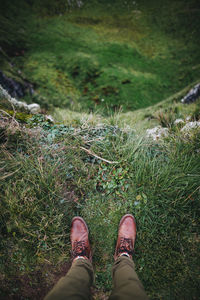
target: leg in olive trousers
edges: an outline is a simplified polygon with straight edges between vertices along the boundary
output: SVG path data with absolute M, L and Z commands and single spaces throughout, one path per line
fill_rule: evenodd
M 65 277 L 61 278 L 55 286 L 49 293 L 45 298 L 45 300 L 86 300 L 90 299 L 90 288 L 93 283 L 93 269 L 92 265 L 89 260 L 85 259 L 78 259 L 74 261 L 71 268 Z M 113 268 L 113 279 L 114 287 L 111 295 L 109 299 L 112 300 L 147 300 L 148 298 L 145 293 L 144 289 L 136 273 L 133 261 L 129 258 L 125 256 L 120 256 L 115 262 Z
M 93 268 L 91 262 L 87 259 L 77 259 L 77 260 L 73 262 L 71 267 L 66 276 L 61 278 L 58 282 L 45 298 L 44 300 L 86 300 L 90 299 L 90 287 L 92 286 L 93 282 Z
M 148 298 L 144 290 L 143 286 L 138 277 L 135 271 L 135 266 L 133 261 L 129 258 L 125 256 L 120 256 L 115 262 L 113 268 L 113 286 L 114 284 L 113 290 L 109 299 L 110 300 L 147 300 Z

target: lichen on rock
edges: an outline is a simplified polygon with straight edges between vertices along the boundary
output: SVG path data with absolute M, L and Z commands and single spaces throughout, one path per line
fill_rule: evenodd
M 169 133 L 169 129 L 168 128 L 164 128 L 160 126 L 159 126 L 149 129 L 146 130 L 147 137 L 153 138 L 154 141 L 155 139 L 155 141 L 160 139 L 164 137 L 167 137 Z

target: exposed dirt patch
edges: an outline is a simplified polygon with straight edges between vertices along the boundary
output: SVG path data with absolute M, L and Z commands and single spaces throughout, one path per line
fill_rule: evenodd
M 8 278 L 1 278 L 0 283 L 0 300 L 21 300 L 26 299 L 39 300 L 44 298 L 47 293 L 48 293 L 61 277 L 66 275 L 66 274 L 70 268 L 71 264 L 70 262 L 66 262 L 56 266 L 46 264 L 39 267 L 37 271 L 26 274 L 15 276 Z

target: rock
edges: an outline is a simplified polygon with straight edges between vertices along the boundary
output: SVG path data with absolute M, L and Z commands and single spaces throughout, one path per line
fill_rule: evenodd
M 153 138 L 153 140 L 159 140 L 160 138 L 167 137 L 169 133 L 169 129 L 168 128 L 164 128 L 160 126 L 158 126 L 151 129 L 147 129 L 146 131 L 147 135 L 147 137 Z
M 182 104 L 183 103 L 187 103 L 188 104 L 194 102 L 196 100 L 197 100 L 198 97 L 200 97 L 200 83 L 196 85 L 195 84 L 194 88 L 191 89 L 185 97 L 181 99 Z
M 4 75 L 2 71 L 0 71 L 0 83 L 4 89 L 6 89 L 11 96 L 19 98 L 24 96 L 25 95 L 24 86 L 20 83 L 11 78 L 9 78 L 5 75 Z
M 187 132 L 193 129 L 195 129 L 200 128 L 200 121 L 195 121 L 193 122 L 189 122 L 180 130 L 183 132 Z
M 24 97 L 27 91 L 28 91 L 30 95 L 33 95 L 34 93 L 33 85 L 30 83 L 26 81 L 25 81 L 22 83 L 15 80 L 6 76 L 1 70 L 0 73 L 0 85 L 8 92 L 11 97 L 18 98 Z M 19 74 L 19 71 L 18 72 Z
M 35 114 L 33 113 L 36 113 L 40 112 L 41 109 L 39 104 L 33 103 L 34 104 L 30 104 L 28 105 L 28 109 L 31 113 Z
M 175 125 L 185 123 L 183 119 L 179 118 L 180 119 L 176 119 L 174 122 Z
M 51 115 L 47 115 L 45 116 L 46 120 L 47 120 L 53 123 L 55 122 L 55 121 Z
M 13 101 L 17 99 L 12 98 L 12 102 L 14 105 L 20 107 L 18 108 L 23 108 L 27 110 L 28 110 L 28 106 L 25 102 L 19 101 L 15 101 L 17 102 Z
M 13 109 L 13 105 L 17 110 L 17 108 L 24 109 L 26 111 L 28 111 L 33 114 L 36 113 L 38 113 L 40 110 L 40 105 L 35 103 L 31 104 L 28 105 L 27 103 L 20 101 L 19 101 L 13 97 L 11 97 L 7 91 L 0 85 L 0 97 L 1 103 L 5 105 L 6 107 L 9 106 L 9 109 Z
M 191 116 L 187 116 L 185 120 L 187 121 L 185 122 L 187 122 L 191 120 Z

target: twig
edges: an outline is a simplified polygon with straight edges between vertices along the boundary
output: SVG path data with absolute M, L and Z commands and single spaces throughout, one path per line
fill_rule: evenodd
M 110 161 L 100 157 L 91 151 L 83 147 L 80 147 L 81 149 L 88 153 L 88 154 L 93 156 L 96 157 L 96 158 L 101 160 L 110 164 L 114 164 L 119 162 L 115 161 Z

